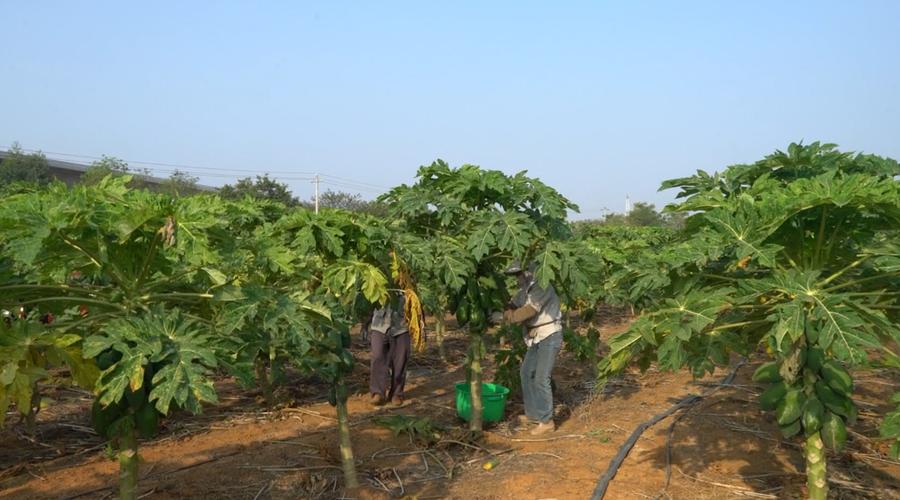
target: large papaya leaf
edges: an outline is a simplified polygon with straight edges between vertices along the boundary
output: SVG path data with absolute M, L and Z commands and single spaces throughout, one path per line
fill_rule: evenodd
M 97 384 L 100 403 L 104 405 L 114 404 L 121 400 L 127 389 L 136 391 L 143 387 L 145 382 L 145 371 L 152 362 L 155 370 L 149 394 L 157 409 L 166 415 L 172 403 L 194 412 L 199 412 L 201 402 L 216 402 L 209 369 L 217 365 L 213 339 L 180 311 L 157 308 L 139 317 L 122 318 L 111 322 L 99 333 L 88 338 L 85 342 L 85 355 L 96 356 L 109 349 L 122 353 L 121 359 L 102 372 Z

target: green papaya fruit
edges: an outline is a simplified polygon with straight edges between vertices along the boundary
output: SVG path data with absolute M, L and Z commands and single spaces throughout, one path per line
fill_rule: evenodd
M 807 366 L 812 370 L 817 373 L 821 371 L 825 358 L 824 351 L 818 347 L 814 347 L 809 350 L 807 358 Z
M 802 421 L 804 431 L 807 436 L 810 436 L 821 428 L 825 410 L 823 405 L 815 396 L 807 399 L 803 412 Z
M 853 383 L 852 378 L 848 371 L 841 366 L 836 360 L 826 360 L 823 364 L 821 369 L 822 377 L 835 392 L 848 397 L 852 395 L 853 387 Z
M 458 307 L 460 302 L 459 295 L 455 293 L 451 293 L 447 300 L 447 306 L 449 311 L 455 311 Z
M 799 433 L 801 429 L 801 423 L 799 419 L 793 422 L 786 425 L 780 425 L 779 427 L 784 438 L 789 438 Z
M 469 310 L 468 303 L 464 301 L 461 301 L 456 311 L 456 315 L 457 323 L 461 326 L 467 324 L 469 321 Z
M 843 420 L 841 417 L 830 412 L 826 412 L 822 424 L 820 431 L 822 439 L 826 446 L 835 451 L 840 451 L 846 442 L 847 436 L 847 431 Z
M 158 430 L 159 418 L 159 413 L 153 405 L 147 404 L 135 413 L 135 425 L 139 436 L 146 439 L 155 436 Z
M 826 406 L 833 405 L 840 405 L 842 398 L 830 388 L 826 382 L 820 379 L 816 381 L 814 385 L 815 393 L 819 400 Z
M 820 330 L 813 328 L 809 328 L 806 332 L 806 337 L 809 345 L 813 345 L 817 344 L 820 337 Z
M 777 405 L 784 397 L 787 392 L 788 386 L 783 382 L 778 382 L 773 384 L 765 391 L 764 391 L 760 397 L 760 405 L 763 410 L 770 411 L 776 409 Z
M 473 307 L 470 313 L 470 326 L 477 329 L 486 327 L 486 318 L 483 310 L 479 307 Z
M 778 363 L 773 361 L 762 364 L 753 374 L 752 379 L 754 382 L 765 383 L 781 382 L 783 379 L 779 372 L 779 367 Z
M 113 365 L 120 360 L 122 355 L 117 351 L 111 349 L 107 349 L 101 353 L 97 356 L 96 361 L 97 366 L 101 371 L 109 368 Z
M 482 310 L 494 310 L 494 304 L 493 295 L 497 292 L 490 290 L 482 290 L 479 296 L 479 304 Z
M 477 303 L 477 299 L 479 294 L 479 290 L 477 280 L 470 280 L 467 284 L 467 288 L 466 293 L 468 298 L 476 303 Z
M 136 410 L 142 408 L 145 404 L 147 397 L 146 390 L 143 384 L 137 391 L 133 391 L 128 387 L 125 392 L 125 397 L 130 407 Z
M 815 385 L 816 394 L 826 408 L 832 412 L 842 416 L 846 419 L 855 421 L 857 411 L 853 402 L 849 398 L 838 393 L 832 390 L 830 386 L 823 380 L 818 380 Z
M 99 435 L 108 438 L 111 425 L 119 418 L 123 415 L 123 411 L 119 406 L 115 404 L 104 407 L 97 400 L 93 403 L 91 415 L 93 427 Z
M 801 389 L 793 388 L 788 390 L 784 397 L 776 406 L 776 418 L 779 425 L 786 426 L 798 420 L 801 416 L 806 397 Z

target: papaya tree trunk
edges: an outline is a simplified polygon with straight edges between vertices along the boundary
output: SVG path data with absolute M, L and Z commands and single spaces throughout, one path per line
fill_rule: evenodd
M 822 441 L 820 432 L 816 432 L 807 438 L 805 444 L 806 474 L 807 474 L 808 496 L 809 500 L 826 500 L 828 492 L 828 488 L 826 474 L 826 459 L 823 440 Z
M 472 410 L 468 428 L 472 431 L 481 432 L 483 428 L 482 384 L 483 378 L 482 362 L 483 358 L 483 332 L 473 331 L 470 334 L 469 363 L 471 407 Z
M 31 398 L 29 407 L 25 416 L 25 421 L 26 433 L 30 436 L 34 436 L 37 430 L 36 423 L 37 414 L 39 413 L 42 398 L 38 384 L 34 383 L 32 386 Z
M 448 362 L 445 348 L 443 340 L 446 326 L 443 310 L 436 315 L 435 336 L 439 354 L 441 361 L 445 364 Z
M 119 447 L 118 458 L 120 468 L 119 479 L 120 500 L 132 500 L 136 499 L 137 490 L 138 468 L 138 446 L 133 425 L 122 425 L 122 431 L 119 437 Z
M 259 356 L 256 360 L 256 370 L 257 382 L 261 389 L 266 405 L 270 408 L 274 406 L 274 399 L 272 383 L 268 367 L 263 357 Z
M 804 445 L 805 463 L 807 477 L 808 495 L 809 500 L 826 500 L 828 492 L 827 478 L 826 474 L 827 470 L 825 449 L 820 430 L 807 437 Z M 814 386 L 817 378 L 813 370 L 807 365 L 804 371 L 805 390 L 807 397 L 815 397 Z M 809 331 L 805 326 L 810 318 L 806 317 L 804 321 L 804 339 L 806 346 L 816 345 L 809 336 Z
M 338 430 L 340 441 L 340 450 L 345 483 L 345 487 L 350 489 L 359 487 L 350 434 L 350 429 L 347 402 L 346 391 L 337 390 L 338 397 L 336 402 L 336 406 L 338 421 Z

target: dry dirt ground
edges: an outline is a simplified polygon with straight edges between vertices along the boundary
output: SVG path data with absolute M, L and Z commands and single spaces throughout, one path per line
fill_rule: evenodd
M 353 341 L 359 364 L 351 381 L 357 392 L 350 400 L 354 447 L 362 486 L 359 491 L 343 492 L 333 408 L 324 401 L 325 387 L 313 380 L 296 378 L 280 395 L 285 403 L 273 410 L 260 409 L 257 393 L 242 389 L 224 377 L 219 384 L 221 403 L 200 416 L 178 415 L 165 421 L 159 437 L 141 443 L 141 494 L 146 498 L 238 498 L 247 499 L 336 498 L 587 499 L 618 449 L 636 427 L 686 395 L 711 390 L 730 370 L 724 369 L 697 381 L 688 374 L 630 371 L 600 391 L 594 391 L 592 368 L 578 363 L 564 350 L 555 371 L 558 431 L 540 441 L 516 430 L 510 420 L 521 411 L 521 401 L 514 399 L 507 405 L 506 420 L 488 429 L 484 441 L 463 445 L 447 442 L 465 434 L 454 408 L 453 384 L 462 380 L 465 338 L 452 330 L 446 342 L 449 364 L 443 364 L 436 355 L 433 339 L 427 352 L 414 357 L 409 371 L 408 404 L 402 408 L 371 409 L 366 403 L 367 352 L 361 338 Z M 772 416 L 759 410 L 756 399 L 761 389 L 749 380 L 758 360 L 752 360 L 739 368 L 733 385 L 718 390 L 690 408 L 658 423 L 643 434 L 610 484 L 605 498 L 802 498 L 805 494 L 802 455 L 795 441 L 782 439 Z M 108 458 L 103 442 L 89 428 L 90 395 L 60 385 L 46 389 L 51 403 L 39 416 L 39 431 L 34 438 L 25 437 L 19 425 L 8 425 L 0 435 L 0 498 L 113 498 L 118 464 Z M 843 453 L 828 455 L 833 498 L 900 498 L 900 464 L 886 457 L 887 445 L 877 439 L 878 416 L 888 410 L 887 400 L 900 381 L 895 372 L 857 372 L 859 420 Z M 415 446 L 405 432 L 397 436 L 376 421 L 387 414 L 425 417 L 442 428 L 442 442 L 431 447 Z M 628 327 L 620 318 L 606 318 L 600 325 L 604 340 Z M 483 468 L 494 453 L 495 468 Z

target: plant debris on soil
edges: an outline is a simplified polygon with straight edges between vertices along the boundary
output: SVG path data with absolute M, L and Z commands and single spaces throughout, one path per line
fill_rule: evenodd
M 472 499 L 513 498 L 588 498 L 620 447 L 636 427 L 689 394 L 700 394 L 719 383 L 730 367 L 725 367 L 702 379 L 693 379 L 688 372 L 630 371 L 596 391 L 593 368 L 575 360 L 563 350 L 554 371 L 557 432 L 534 438 L 514 425 L 523 407 L 515 395 L 507 404 L 506 419 L 477 436 L 468 432 L 456 413 L 453 386 L 464 378 L 465 334 L 451 329 L 445 340 L 449 363 L 442 363 L 432 339 L 425 353 L 414 355 L 408 372 L 407 404 L 399 408 L 372 408 L 367 404 L 368 350 L 363 340 L 355 336 L 354 351 L 359 363 L 349 382 L 356 394 L 349 399 L 354 450 L 362 486 L 354 492 L 343 489 L 334 409 L 325 400 L 326 386 L 313 379 L 295 376 L 278 394 L 280 404 L 267 410 L 255 391 L 243 389 L 232 379 L 222 376 L 217 385 L 222 403 L 201 414 L 164 421 L 158 437 L 141 443 L 140 494 L 145 498 L 232 498 L 255 499 L 333 498 L 449 498 Z M 803 459 L 798 442 L 783 439 L 772 416 L 758 408 L 759 386 L 749 379 L 759 362 L 753 359 L 738 369 L 734 382 L 644 431 L 611 482 L 605 498 L 793 498 L 806 496 Z M 39 413 L 37 435 L 28 437 L 13 416 L 0 435 L 0 497 L 20 499 L 43 498 L 115 498 L 118 464 L 110 459 L 105 443 L 90 427 L 91 394 L 66 386 L 44 386 L 49 405 Z M 888 444 L 878 439 L 878 425 L 900 380 L 889 371 L 857 372 L 859 419 L 843 452 L 829 455 L 829 484 L 834 498 L 900 498 L 900 463 L 887 457 Z M 607 314 L 598 320 L 604 340 L 628 327 L 625 315 Z M 485 380 L 491 380 L 492 367 L 489 362 Z

